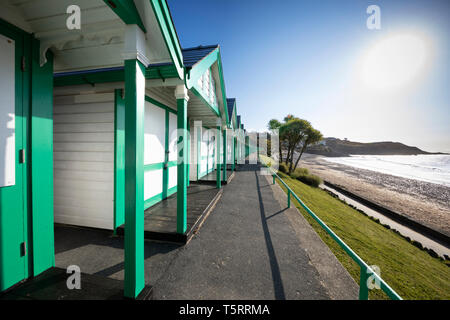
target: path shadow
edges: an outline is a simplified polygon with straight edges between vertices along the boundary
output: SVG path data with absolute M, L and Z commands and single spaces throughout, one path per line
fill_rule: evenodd
M 266 220 L 271 217 L 282 212 L 283 211 L 278 212 L 270 217 L 266 217 L 265 209 L 262 197 L 261 190 L 258 173 L 259 168 L 256 165 L 255 175 L 260 208 L 261 221 L 265 239 L 271 269 L 273 285 L 274 287 L 275 299 L 280 300 L 285 300 L 286 298 L 282 281 L 279 267 L 271 237 L 268 225 Z

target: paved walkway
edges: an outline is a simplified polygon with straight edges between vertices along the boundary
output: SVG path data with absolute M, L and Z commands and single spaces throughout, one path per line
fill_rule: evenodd
M 232 181 L 224 187 L 222 196 L 201 228 L 186 246 L 160 242 L 146 241 L 144 247 L 146 284 L 153 286 L 155 299 L 337 299 L 352 299 L 358 297 L 358 288 L 356 284 L 339 262 L 306 221 L 296 208 L 286 209 L 286 194 L 276 185 L 272 185 L 269 177 L 258 175 L 259 167 L 247 165 L 240 167 Z M 55 237 L 56 266 L 62 268 L 72 265 L 78 265 L 83 273 L 120 280 L 124 278 L 123 247 L 123 237 L 113 236 L 109 231 L 63 226 L 55 226 Z
M 154 299 L 339 299 L 351 299 L 357 297 L 357 286 L 345 270 L 295 208 L 286 209 L 284 194 L 278 186 L 272 186 L 269 178 L 259 175 L 259 167 L 255 165 L 246 165 L 241 167 L 230 184 L 224 187 L 223 195 L 197 235 L 184 247 L 179 249 L 176 255 L 158 279 L 150 282 L 154 286 Z

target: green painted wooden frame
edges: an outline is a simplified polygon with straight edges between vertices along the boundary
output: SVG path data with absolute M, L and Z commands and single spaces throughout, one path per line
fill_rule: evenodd
M 145 69 L 141 62 L 133 59 L 125 61 L 125 165 L 125 221 L 124 280 L 124 295 L 129 298 L 135 299 L 145 286 L 144 265 L 144 177 L 143 165 L 144 131 L 145 91 L 145 79 L 144 75 Z
M 162 192 L 144 201 L 144 210 L 145 210 L 154 205 L 165 199 L 176 192 L 177 190 L 176 186 L 169 189 L 168 186 L 168 182 L 169 168 L 177 166 L 177 161 L 169 161 L 168 156 L 170 132 L 169 131 L 169 112 L 177 115 L 177 111 L 154 99 L 146 95 L 145 100 L 162 109 L 165 110 L 165 162 L 144 165 L 144 172 L 152 171 L 157 170 L 163 170 L 163 188 Z
M 56 87 L 85 84 L 90 84 L 114 82 L 123 82 L 124 80 L 125 72 L 123 68 L 117 68 L 117 70 L 111 70 L 105 69 L 104 71 L 100 70 L 96 72 L 81 74 L 66 75 L 57 77 L 54 78 L 54 86 Z M 174 65 L 162 65 L 160 66 L 151 66 L 145 69 L 145 79 L 166 79 L 178 77 Z
M 176 68 L 179 79 L 184 79 L 185 75 L 183 59 L 182 53 L 178 38 L 167 3 L 165 0 L 150 0 L 151 4 L 159 25 L 161 31 L 172 60 Z
M 15 181 L 14 185 L 0 188 L 0 291 L 5 290 L 30 276 L 31 254 L 24 256 L 20 253 L 20 243 L 26 243 L 26 249 L 29 253 L 32 247 L 32 243 L 29 231 L 30 223 L 29 208 L 27 198 L 28 193 L 27 186 L 29 181 L 27 171 L 27 164 L 20 163 L 16 154 L 15 163 Z M 15 48 L 14 57 L 15 61 L 14 70 L 15 85 L 14 90 L 15 103 L 14 110 L 15 133 L 16 137 L 15 140 L 14 153 L 17 154 L 22 149 L 26 149 L 28 129 L 27 127 L 29 106 L 28 101 L 23 101 L 26 91 L 30 89 L 29 85 L 29 74 L 25 75 L 21 68 L 21 62 L 26 53 L 29 61 L 30 52 L 25 53 L 25 34 L 20 30 L 0 20 L 0 30 L 2 35 L 13 40 Z M 25 82 L 28 82 L 27 88 L 25 88 Z M 8 200 L 2 203 L 2 199 Z
M 146 33 L 146 30 L 136 7 L 133 1 L 125 0 L 104 0 L 105 4 L 109 6 L 125 24 L 130 25 L 135 24 L 139 26 L 144 33 Z
M 115 115 L 114 120 L 114 195 L 114 230 L 125 223 L 125 100 L 123 97 L 123 90 L 118 88 L 115 92 L 115 106 L 114 111 Z
M 51 52 L 46 53 L 48 61 L 44 66 L 40 67 L 39 42 L 32 35 L 5 21 L 0 18 L 0 29 L 9 36 L 13 33 L 16 43 L 23 47 L 16 53 L 17 66 L 21 64 L 23 57 L 24 69 L 16 79 L 16 86 L 21 86 L 22 95 L 15 100 L 22 103 L 22 114 L 16 117 L 16 130 L 23 131 L 23 139 L 21 148 L 25 149 L 25 165 L 23 165 L 23 175 L 19 179 L 23 186 L 23 199 L 24 216 L 27 220 L 23 226 L 27 253 L 26 257 L 28 264 L 25 270 L 25 277 L 36 276 L 55 265 L 54 245 L 53 196 L 53 56 Z M 20 183 L 16 179 L 16 184 Z M 5 266 L 0 265 L 0 269 Z
M 216 152 L 216 148 L 214 147 L 212 155 L 209 154 L 210 141 L 209 141 L 207 146 L 208 150 L 208 155 L 206 156 L 202 156 L 201 153 L 201 144 L 203 136 L 201 133 L 198 137 L 197 159 L 197 178 L 198 180 L 207 175 L 213 171 L 214 171 L 216 164 L 216 158 L 215 160 Z M 201 172 L 201 160 L 203 160 L 206 159 L 207 161 L 206 171 Z M 210 169 L 209 167 L 209 161 L 212 157 L 212 165 Z M 213 129 L 203 126 L 202 129 L 211 130 Z M 215 143 L 214 141 L 214 145 L 215 147 Z

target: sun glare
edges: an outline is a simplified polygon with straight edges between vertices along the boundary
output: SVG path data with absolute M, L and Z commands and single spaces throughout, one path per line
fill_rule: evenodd
M 424 70 L 429 56 L 429 48 L 427 39 L 421 35 L 409 33 L 401 33 L 386 37 L 371 47 L 365 55 L 362 62 L 362 75 L 364 83 L 370 88 L 377 89 L 392 89 L 405 86 L 417 79 Z

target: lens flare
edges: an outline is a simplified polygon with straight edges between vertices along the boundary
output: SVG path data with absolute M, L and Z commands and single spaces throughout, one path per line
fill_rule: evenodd
M 389 36 L 381 40 L 369 49 L 362 61 L 362 76 L 364 84 L 370 88 L 377 89 L 392 89 L 406 86 L 418 78 L 425 68 L 429 55 L 429 45 L 426 38 L 417 34 L 409 33 L 399 34 Z

